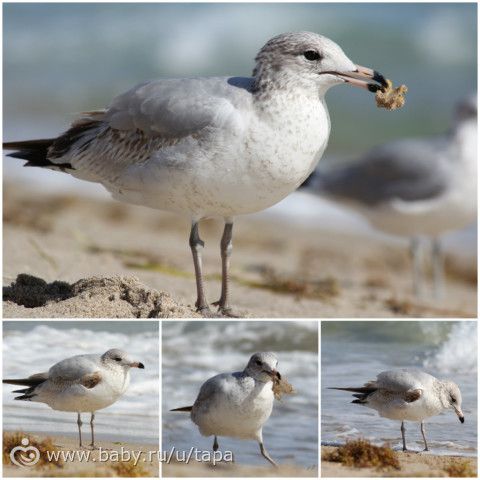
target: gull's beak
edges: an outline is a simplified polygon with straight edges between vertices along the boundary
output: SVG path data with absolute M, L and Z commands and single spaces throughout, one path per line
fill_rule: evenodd
M 366 89 L 372 92 L 385 88 L 388 84 L 384 76 L 378 72 L 372 69 L 355 64 L 356 70 L 345 72 L 330 72 L 338 77 L 342 78 L 345 82 L 358 87 Z M 372 81 L 377 82 L 379 83 L 372 83 Z
M 463 423 L 464 423 L 465 420 L 464 417 L 462 410 L 459 408 L 455 408 L 454 406 L 455 413 L 456 413 L 458 417 L 460 422 Z
M 143 369 L 145 368 L 143 363 L 139 362 L 132 362 L 130 365 L 130 367 L 134 367 L 136 368 Z
M 280 380 L 281 378 L 281 374 L 274 369 L 270 371 L 264 370 L 263 369 L 264 373 L 265 373 L 269 375 L 272 379 L 272 380 L 276 378 Z

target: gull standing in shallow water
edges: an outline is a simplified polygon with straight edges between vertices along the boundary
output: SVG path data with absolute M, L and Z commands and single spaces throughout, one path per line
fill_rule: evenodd
M 378 146 L 350 164 L 325 171 L 315 171 L 304 186 L 315 193 L 329 197 L 359 211 L 367 218 L 374 227 L 391 234 L 410 237 L 413 268 L 413 290 L 418 297 L 422 294 L 420 236 L 425 235 L 431 239 L 431 248 L 435 297 L 441 297 L 443 281 L 443 265 L 440 238 L 444 233 L 466 227 L 477 219 L 477 95 L 472 95 L 458 103 L 453 124 L 447 133 L 430 138 L 404 139 Z
M 356 399 L 351 402 L 374 409 L 383 417 L 395 420 L 401 420 L 401 430 L 403 445 L 403 451 L 407 451 L 404 421 L 416 421 L 421 423 L 421 431 L 425 446 L 424 451 L 429 451 L 425 433 L 424 419 L 440 414 L 443 410 L 451 408 L 455 411 L 461 423 L 464 423 L 464 416 L 461 408 L 462 398 L 459 387 L 450 380 L 440 380 L 427 373 L 413 369 L 402 369 L 382 372 L 378 375 L 376 380 L 368 382 L 363 387 L 331 387 L 331 389 L 353 392 Z
M 63 360 L 52 366 L 48 372 L 35 374 L 23 379 L 4 379 L 3 383 L 27 387 L 13 392 L 23 394 L 14 398 L 18 400 L 45 403 L 55 410 L 71 412 L 77 412 L 77 419 L 79 438 L 79 447 L 82 447 L 81 423 L 81 412 L 90 412 L 91 442 L 90 446 L 95 449 L 94 436 L 94 420 L 96 411 L 107 407 L 116 402 L 128 387 L 130 379 L 129 370 L 134 367 L 144 369 L 144 364 L 131 360 L 126 352 L 118 349 L 110 349 L 102 355 L 91 354 L 74 356 Z
M 241 372 L 219 374 L 209 379 L 202 385 L 197 398 L 192 406 L 176 408 L 170 411 L 190 412 L 191 419 L 199 428 L 200 433 L 205 436 L 214 435 L 213 451 L 217 451 L 219 447 L 217 436 L 223 436 L 244 439 L 252 439 L 258 442 L 262 456 L 275 466 L 277 465 L 264 448 L 262 430 L 263 426 L 270 416 L 273 408 L 274 393 L 272 388 L 274 378 L 281 379 L 281 375 L 276 371 L 278 361 L 274 353 L 268 352 L 262 352 L 252 355 L 245 369 Z
M 296 189 L 312 172 L 326 148 L 330 132 L 330 121 L 324 96 L 329 88 L 345 82 L 375 92 L 387 84 L 384 77 L 377 72 L 354 64 L 336 43 L 327 38 L 311 32 L 282 34 L 268 41 L 258 54 L 252 77 L 175 78 L 155 80 L 141 84 L 114 99 L 107 109 L 87 113 L 75 121 L 67 132 L 57 138 L 4 143 L 4 149 L 17 151 L 9 155 L 27 160 L 26 166 L 35 166 L 59 170 L 81 179 L 100 183 L 118 200 L 177 213 L 189 217 L 191 221 L 190 244 L 195 269 L 197 292 L 196 308 L 205 316 L 212 316 L 204 289 L 201 252 L 204 244 L 199 235 L 198 221 L 208 217 L 223 217 L 225 224 L 221 244 L 222 272 L 222 290 L 218 305 L 220 314 L 232 315 L 229 299 L 229 261 L 231 253 L 233 220 L 235 216 L 259 211 L 274 205 Z

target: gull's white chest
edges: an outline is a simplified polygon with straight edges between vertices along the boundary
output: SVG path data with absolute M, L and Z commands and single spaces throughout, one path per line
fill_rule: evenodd
M 258 439 L 263 425 L 268 419 L 272 411 L 274 399 L 271 382 L 267 383 L 256 382 L 250 377 L 246 377 L 234 385 L 219 385 L 219 389 L 215 396 L 208 400 L 205 405 L 200 405 L 192 411 L 192 419 L 198 426 L 201 433 L 206 436 L 213 435 L 247 439 Z

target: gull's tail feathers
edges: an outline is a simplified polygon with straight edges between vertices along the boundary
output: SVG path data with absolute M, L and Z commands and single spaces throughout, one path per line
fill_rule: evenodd
M 184 406 L 186 407 L 181 407 L 173 409 L 172 409 L 169 411 L 189 412 L 192 410 L 193 406 Z
M 3 150 L 14 150 L 13 152 L 6 155 L 10 157 L 22 159 L 28 161 L 23 165 L 26 167 L 36 167 L 49 168 L 55 170 L 65 171 L 67 169 L 73 169 L 70 163 L 62 163 L 58 164 L 51 161 L 47 158 L 50 150 L 56 139 L 38 139 L 40 140 L 16 141 L 3 143 Z
M 357 398 L 350 403 L 359 404 L 363 404 L 367 403 L 369 396 L 376 391 L 377 391 L 377 387 L 372 385 L 368 384 L 362 387 L 329 387 L 329 389 L 339 390 L 343 391 L 354 392 L 352 396 Z
M 75 121 L 69 129 L 57 138 L 7 142 L 3 143 L 3 150 L 12 150 L 14 151 L 6 156 L 27 160 L 24 166 L 31 167 L 41 167 L 59 171 L 68 172 L 68 170 L 76 170 L 70 163 L 60 161 L 64 156 L 68 156 L 70 152 L 82 151 L 87 148 L 90 142 L 95 139 L 96 135 L 102 127 L 102 122 L 86 116 Z M 91 114 L 96 112 L 88 112 Z
M 22 386 L 33 387 L 37 386 L 44 382 L 48 379 L 48 373 L 40 373 L 38 374 L 34 374 L 27 378 L 21 379 L 2 379 L 2 383 Z
M 18 385 L 22 386 L 26 386 L 27 388 L 16 390 L 11 393 L 21 393 L 22 395 L 13 398 L 16 400 L 21 400 L 28 401 L 37 395 L 35 391 L 37 387 L 47 380 L 49 374 L 43 373 L 39 373 L 41 374 L 36 374 L 24 379 L 4 379 L 2 382 L 6 384 Z

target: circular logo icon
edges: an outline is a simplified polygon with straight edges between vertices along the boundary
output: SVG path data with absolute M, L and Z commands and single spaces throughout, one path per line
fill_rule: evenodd
M 18 466 L 23 467 L 30 467 L 35 465 L 39 461 L 40 457 L 40 453 L 38 449 L 33 446 L 29 446 L 29 439 L 24 437 L 21 441 L 21 446 L 17 446 L 12 449 L 10 453 L 10 459 L 12 463 Z

